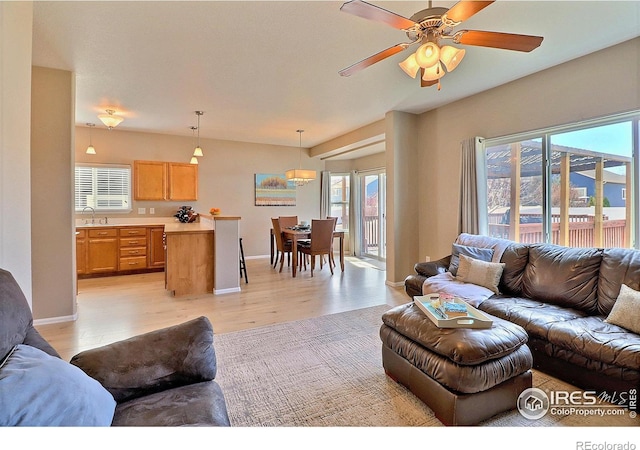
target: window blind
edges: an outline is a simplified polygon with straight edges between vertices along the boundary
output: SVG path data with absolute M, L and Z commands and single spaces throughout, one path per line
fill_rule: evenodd
M 75 168 L 75 211 L 81 211 L 86 207 L 90 207 L 97 211 L 131 211 L 131 170 L 130 166 L 110 165 L 90 165 L 78 164 Z

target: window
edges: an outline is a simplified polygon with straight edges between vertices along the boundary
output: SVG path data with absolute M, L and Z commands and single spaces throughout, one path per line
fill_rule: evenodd
M 486 224 L 489 235 L 526 243 L 544 242 L 575 247 L 633 247 L 634 218 L 638 213 L 632 210 L 632 202 L 626 202 L 627 192 L 638 192 L 632 188 L 632 179 L 638 184 L 638 176 L 633 174 L 633 158 L 639 151 L 634 129 L 640 127 L 637 112 L 614 118 L 603 119 L 579 125 L 561 127 L 514 136 L 484 140 L 485 172 L 482 183 L 486 183 Z
M 350 186 L 350 178 L 348 174 L 332 174 L 330 183 L 331 187 L 330 208 L 330 216 L 337 218 L 336 230 L 348 231 L 349 227 L 349 208 Z
M 87 207 L 92 207 L 95 211 L 110 212 L 131 212 L 131 167 L 124 165 L 94 165 L 76 164 L 75 169 L 75 211 L 80 212 Z

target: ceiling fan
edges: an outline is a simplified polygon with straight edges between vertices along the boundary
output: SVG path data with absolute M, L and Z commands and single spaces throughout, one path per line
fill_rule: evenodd
M 343 4 L 340 10 L 363 18 L 383 23 L 404 31 L 411 41 L 393 46 L 339 71 L 340 76 L 349 76 L 402 51 L 414 44 L 420 44 L 417 50 L 399 65 L 412 79 L 420 72 L 421 87 L 437 85 L 440 90 L 440 80 L 445 74 L 454 70 L 463 58 L 466 51 L 449 45 L 441 45 L 442 40 L 450 40 L 456 44 L 529 52 L 540 46 L 544 37 L 499 32 L 470 30 L 460 30 L 454 32 L 454 28 L 492 3 L 494 1 L 460 1 L 449 9 L 441 7 L 431 7 L 431 0 L 427 9 L 422 10 L 407 18 L 361 0 L 352 0 Z

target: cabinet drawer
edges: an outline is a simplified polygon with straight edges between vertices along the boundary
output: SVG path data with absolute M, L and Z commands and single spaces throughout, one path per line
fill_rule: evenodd
M 121 258 L 125 257 L 146 256 L 147 251 L 146 247 L 129 247 L 125 248 L 120 248 L 120 256 Z
M 120 228 L 119 230 L 119 234 L 121 238 L 124 237 L 131 237 L 135 236 L 146 237 L 146 232 L 147 234 L 146 228 L 142 227 L 138 228 L 128 227 L 124 228 Z
M 76 229 L 76 238 L 79 239 L 85 239 L 87 235 L 86 230 L 84 229 Z
M 113 228 L 105 228 L 103 229 L 89 229 L 88 232 L 89 238 L 96 238 L 113 237 L 117 237 L 117 229 Z
M 128 270 L 143 269 L 147 267 L 147 260 L 146 256 L 138 256 L 132 257 L 120 258 L 120 270 L 123 271 Z
M 146 247 L 147 243 L 146 236 L 143 236 L 139 237 L 126 237 L 128 238 L 121 237 L 120 240 L 120 246 L 123 247 Z

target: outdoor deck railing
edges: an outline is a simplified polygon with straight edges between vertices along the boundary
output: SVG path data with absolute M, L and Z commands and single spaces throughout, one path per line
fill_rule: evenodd
M 379 219 L 377 215 L 375 216 L 364 216 L 363 220 L 364 236 L 366 247 L 377 247 L 379 244 Z
M 568 246 L 575 247 L 594 247 L 595 223 L 592 219 L 591 221 L 569 221 L 569 241 Z M 626 220 L 605 220 L 603 223 L 603 247 L 629 247 L 625 240 L 625 234 Z M 544 242 L 541 223 L 520 223 L 520 231 L 519 242 L 524 243 L 537 243 Z M 489 236 L 510 239 L 510 224 L 489 224 Z M 552 243 L 559 244 L 559 238 L 560 224 L 556 222 L 552 222 Z

